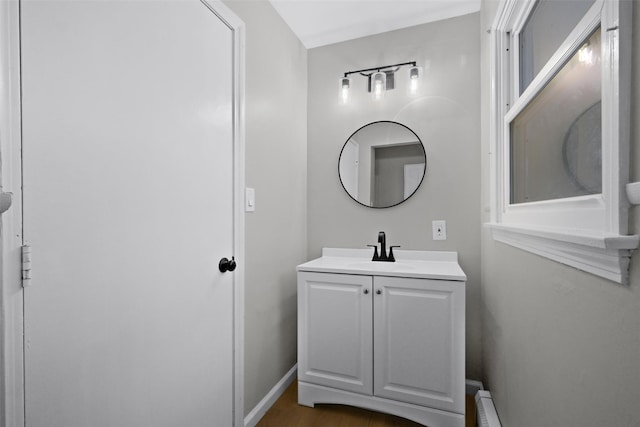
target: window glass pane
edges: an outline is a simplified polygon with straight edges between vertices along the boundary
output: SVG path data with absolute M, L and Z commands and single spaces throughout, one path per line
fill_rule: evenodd
M 524 91 L 586 13 L 596 0 L 539 0 L 527 20 L 520 34 L 520 95 Z
M 602 170 L 601 161 L 601 77 L 600 48 L 601 32 L 598 28 L 558 73 L 510 124 L 510 143 L 511 203 L 521 203 L 601 193 Z

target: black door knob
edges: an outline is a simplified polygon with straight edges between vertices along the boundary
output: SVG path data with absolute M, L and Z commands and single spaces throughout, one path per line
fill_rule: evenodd
M 219 268 L 220 272 L 233 271 L 236 269 L 236 264 L 235 259 L 233 256 L 231 260 L 225 257 L 220 260 L 219 264 Z

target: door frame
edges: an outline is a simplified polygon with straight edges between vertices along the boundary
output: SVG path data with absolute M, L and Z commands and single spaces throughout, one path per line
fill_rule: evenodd
M 21 427 L 25 426 L 24 374 L 23 309 L 24 299 L 21 276 L 21 248 L 23 244 L 22 209 L 22 167 L 20 37 L 20 0 L 0 0 L 0 190 L 14 193 L 12 207 L 0 217 L 0 391 L 0 424 L 9 427 Z M 220 0 L 199 0 L 232 31 L 233 77 L 233 217 L 234 224 L 233 253 L 239 263 L 234 273 L 233 312 L 233 417 L 234 427 L 244 426 L 244 277 L 245 229 L 244 206 L 245 166 L 245 29 L 243 21 Z

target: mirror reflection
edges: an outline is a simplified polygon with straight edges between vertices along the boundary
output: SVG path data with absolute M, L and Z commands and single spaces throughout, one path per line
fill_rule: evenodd
M 359 203 L 369 207 L 380 208 L 390 207 L 401 203 L 415 193 L 424 178 L 426 167 L 426 154 L 422 142 L 412 130 L 400 123 L 389 121 L 378 121 L 366 125 L 354 132 L 347 140 L 342 149 L 339 160 L 339 177 L 346 192 Z

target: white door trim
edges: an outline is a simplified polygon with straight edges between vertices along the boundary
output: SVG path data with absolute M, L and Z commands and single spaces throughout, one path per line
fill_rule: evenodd
M 0 424 L 9 427 L 24 427 L 23 298 L 21 279 L 20 248 L 22 244 L 21 140 L 20 55 L 20 0 L 0 1 L 0 190 L 14 192 L 14 200 L 11 209 L 2 215 L 0 234 L 1 263 L 0 282 L 0 347 Z M 203 4 L 219 17 L 233 32 L 233 51 L 234 149 L 233 154 L 234 192 L 234 255 L 238 261 L 238 266 L 234 274 L 234 358 L 233 420 L 235 426 L 242 426 L 244 422 L 244 239 L 245 232 L 244 211 L 245 163 L 244 121 L 245 65 L 245 24 L 225 5 L 219 0 L 201 0 Z
M 234 254 L 238 261 L 238 266 L 234 273 L 234 366 L 233 370 L 234 394 L 233 422 L 236 427 L 244 426 L 244 321 L 245 231 L 244 197 L 245 193 L 245 46 L 245 27 L 243 21 L 220 0 L 200 0 L 206 5 L 233 31 L 233 65 L 234 135 L 234 163 L 233 167 L 234 179 L 234 210 L 233 214 L 234 224 Z
M 2 253 L 1 258 L 2 265 L 0 294 L 2 325 L 0 331 L 2 338 L 0 342 L 2 362 L 0 366 L 0 378 L 3 397 L 0 401 L 0 423 L 9 427 L 24 427 L 23 316 L 23 294 L 21 284 L 20 248 L 22 244 L 21 140 L 20 68 L 19 13 L 19 2 L 14 0 L 0 2 L 0 83 L 0 156 L 1 182 L 3 191 L 13 192 L 14 196 L 12 207 L 2 215 L 2 227 L 0 236 Z

